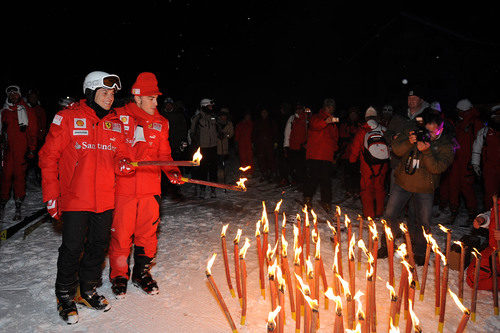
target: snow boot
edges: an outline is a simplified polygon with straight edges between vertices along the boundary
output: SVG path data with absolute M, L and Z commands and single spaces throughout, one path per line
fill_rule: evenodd
M 56 289 L 57 309 L 60 317 L 65 321 L 68 325 L 77 323 L 79 321 L 78 312 L 74 298 L 75 292 L 68 289 Z
M 16 198 L 15 201 L 15 212 L 13 220 L 16 221 L 21 220 L 22 217 L 21 212 L 22 199 Z
M 159 293 L 159 289 L 156 281 L 152 277 L 150 273 L 152 259 L 145 256 L 135 256 L 134 261 L 135 261 L 133 270 L 132 279 L 132 283 L 137 287 L 143 290 L 147 294 L 154 295 Z
M 128 279 L 122 276 L 119 276 L 111 280 L 112 285 L 111 289 L 117 299 L 121 299 L 125 297 L 127 290 Z
M 79 304 L 87 306 L 89 308 L 97 310 L 102 310 L 105 312 L 109 311 L 112 307 L 104 296 L 98 294 L 94 285 L 88 289 L 86 287 L 83 292 L 81 289 L 83 288 L 79 287 L 77 291 L 76 302 Z

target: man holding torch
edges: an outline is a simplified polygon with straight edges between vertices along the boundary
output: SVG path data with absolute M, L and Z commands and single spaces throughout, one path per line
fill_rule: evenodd
M 132 272 L 132 283 L 148 294 L 158 294 L 158 287 L 156 282 L 152 277 L 150 271 L 157 249 L 157 238 L 156 233 L 159 222 L 159 210 L 161 189 L 160 174 L 162 170 L 173 184 L 182 184 L 181 174 L 177 166 L 165 166 L 149 165 L 136 168 L 135 174 L 117 177 L 115 210 L 111 232 L 111 242 L 109 251 L 110 269 L 110 279 L 112 283 L 112 291 L 118 299 L 125 296 L 130 275 L 128 260 L 132 243 L 134 243 L 134 266 Z M 116 110 L 117 115 L 123 124 L 131 152 L 131 157 L 136 161 L 160 160 L 167 161 L 172 161 L 170 145 L 168 139 L 169 125 L 168 120 L 161 116 L 156 108 L 158 95 L 162 95 L 157 86 L 157 79 L 153 73 L 144 72 L 139 75 L 132 87 L 133 101 L 123 107 Z

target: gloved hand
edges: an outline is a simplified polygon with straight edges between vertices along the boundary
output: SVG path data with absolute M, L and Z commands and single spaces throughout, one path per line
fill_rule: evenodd
M 472 165 L 474 172 L 478 175 L 476 176 L 481 176 L 481 170 L 480 166 L 476 164 L 472 164 Z
M 47 210 L 53 219 L 58 220 L 60 219 L 60 214 L 58 210 L 57 200 L 56 199 L 52 199 L 47 201 Z
M 184 181 L 180 178 L 182 177 L 180 172 L 177 168 L 177 170 L 173 169 L 175 170 L 168 171 L 166 174 L 172 184 L 184 184 Z
M 134 173 L 135 173 L 135 167 L 130 164 L 131 160 L 127 158 L 123 158 L 117 162 L 115 169 L 115 173 L 119 175 L 130 175 Z

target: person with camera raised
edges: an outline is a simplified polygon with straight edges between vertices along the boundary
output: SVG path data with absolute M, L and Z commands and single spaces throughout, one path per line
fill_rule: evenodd
M 399 220 L 406 205 L 410 202 L 408 229 L 410 233 L 415 256 L 415 260 L 418 265 L 423 265 L 426 245 L 422 230 L 422 226 L 429 232 L 435 190 L 439 184 L 440 175 L 453 163 L 454 152 L 451 138 L 443 130 L 444 122 L 440 114 L 427 107 L 416 119 L 418 125 L 417 129 L 397 135 L 392 144 L 392 151 L 402 159 L 395 170 L 395 183 L 391 190 L 391 194 L 388 201 L 384 215 L 396 238 L 401 235 Z M 387 258 L 387 249 L 385 240 L 381 240 L 381 247 L 378 252 L 378 258 Z

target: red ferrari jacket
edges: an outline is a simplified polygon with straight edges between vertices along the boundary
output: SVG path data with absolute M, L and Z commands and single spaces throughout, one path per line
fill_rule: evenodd
M 306 159 L 323 160 L 333 162 L 334 153 L 338 150 L 338 139 L 339 135 L 337 126 L 331 123 L 326 123 L 326 119 L 331 115 L 322 109 L 319 112 L 311 117 L 309 126 L 308 135 L 306 155 Z
M 116 116 L 122 121 L 132 161 L 144 161 L 161 160 L 172 161 L 170 144 L 168 140 L 169 128 L 169 121 L 155 111 L 154 115 L 149 115 L 132 102 L 121 108 L 117 108 L 115 111 Z M 144 196 L 159 195 L 161 192 L 161 169 L 166 173 L 170 171 L 176 171 L 181 174 L 177 167 L 167 166 L 142 166 L 137 168 L 133 175 L 117 176 L 117 182 L 116 193 L 119 195 L 128 195 L 138 197 Z M 142 126 L 145 141 L 140 141 L 134 142 L 134 135 L 138 126 Z
M 37 142 L 38 122 L 36 115 L 30 107 L 22 100 L 18 103 L 13 105 L 6 102 L 1 113 L 2 131 L 6 132 L 8 149 L 11 150 L 22 150 L 26 151 L 28 149 L 32 151 L 36 149 Z M 28 125 L 24 131 L 21 130 L 18 120 L 18 114 L 17 109 L 19 107 L 25 107 L 28 118 Z
M 39 165 L 42 171 L 42 186 L 44 202 L 57 198 L 60 211 L 89 211 L 98 213 L 114 208 L 115 188 L 115 168 L 118 160 L 129 156 L 122 125 L 117 116 L 113 114 L 106 115 L 103 119 L 99 119 L 93 110 L 86 104 L 84 99 L 55 114 L 55 115 L 45 142 L 39 153 Z

